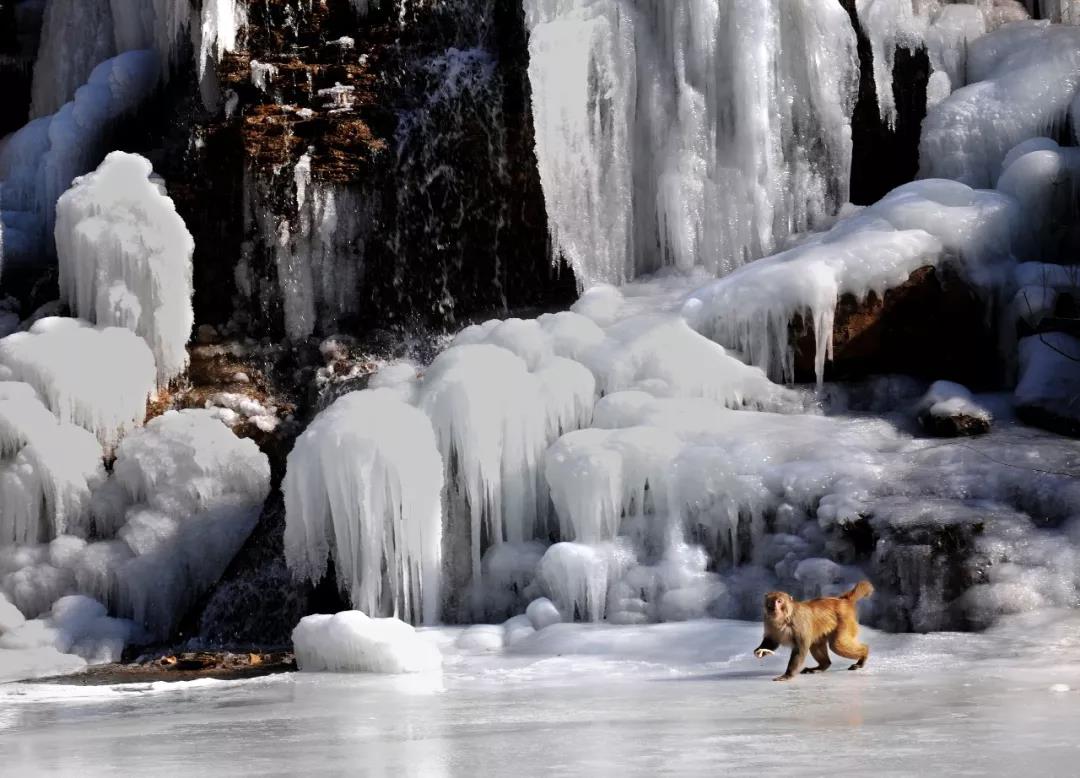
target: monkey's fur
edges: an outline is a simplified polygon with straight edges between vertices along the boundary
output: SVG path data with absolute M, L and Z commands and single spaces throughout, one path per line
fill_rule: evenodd
M 829 649 L 840 656 L 857 660 L 848 670 L 863 668 L 869 655 L 869 648 L 857 641 L 858 625 L 855 602 L 874 593 L 872 585 L 864 580 L 855 585 L 853 589 L 839 597 L 828 597 L 798 602 L 785 592 L 770 592 L 765 596 L 764 637 L 754 654 L 758 659 L 773 653 L 782 645 L 791 645 L 792 651 L 785 673 L 772 680 L 777 681 L 791 680 L 797 673 L 813 673 L 826 671 L 831 664 Z M 817 667 L 802 669 L 808 652 L 818 661 Z

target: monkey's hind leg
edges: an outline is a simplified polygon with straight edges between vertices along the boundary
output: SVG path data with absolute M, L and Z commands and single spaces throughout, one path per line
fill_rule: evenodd
M 810 653 L 818 663 L 816 667 L 806 668 L 801 671 L 804 674 L 810 674 L 827 671 L 831 664 L 831 659 L 828 652 L 827 641 L 825 638 L 811 645 Z
M 856 670 L 864 667 L 869 655 L 869 647 L 860 643 L 852 636 L 843 635 L 838 633 L 833 639 L 831 643 L 831 647 L 834 652 L 843 657 L 857 660 L 854 665 L 850 666 L 848 670 Z

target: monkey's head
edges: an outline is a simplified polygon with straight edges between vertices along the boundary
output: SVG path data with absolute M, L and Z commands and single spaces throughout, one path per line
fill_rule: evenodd
M 764 598 L 765 614 L 766 618 L 775 621 L 783 622 L 789 620 L 792 614 L 794 602 L 792 597 L 788 594 L 784 592 L 775 591 L 767 593 Z

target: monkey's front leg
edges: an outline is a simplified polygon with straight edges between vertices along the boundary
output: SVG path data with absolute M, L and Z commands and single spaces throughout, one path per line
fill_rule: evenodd
M 794 676 L 798 675 L 806 659 L 808 651 L 808 647 L 797 641 L 793 645 L 792 651 L 787 668 L 784 674 L 773 679 L 775 681 L 784 681 L 791 680 Z
M 754 651 L 754 656 L 760 659 L 767 655 L 775 653 L 776 649 L 779 648 L 779 642 L 772 638 L 770 635 L 766 634 L 761 643 Z

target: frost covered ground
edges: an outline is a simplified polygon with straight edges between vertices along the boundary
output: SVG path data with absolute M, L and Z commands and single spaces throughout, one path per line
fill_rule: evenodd
M 52 774 L 257 775 L 295 774 L 470 775 L 840 774 L 913 774 L 930 769 L 936 774 L 1074 774 L 1080 748 L 1080 614 L 1063 610 L 1013 617 L 984 634 L 893 635 L 863 630 L 873 654 L 865 672 L 837 670 L 782 685 L 770 682 L 783 659 L 756 660 L 749 654 L 761 637 L 758 623 L 707 621 L 642 626 L 554 625 L 518 643 L 511 652 L 465 654 L 451 647 L 460 629 L 424 630 L 445 652 L 443 673 L 397 676 L 301 673 L 243 682 L 199 682 L 99 688 L 22 684 L 0 685 L 0 762 L 6 775 Z

